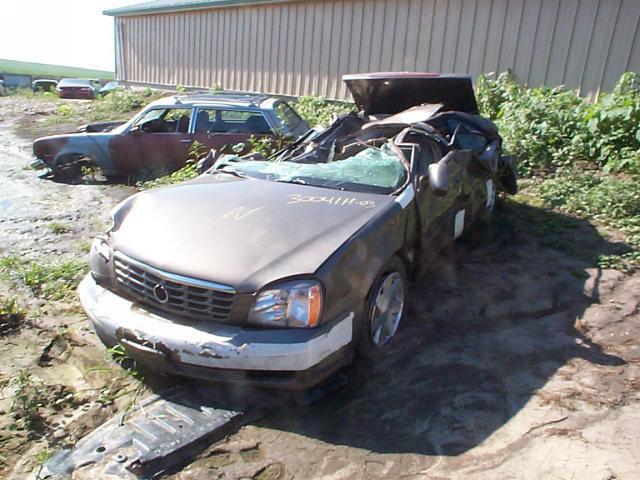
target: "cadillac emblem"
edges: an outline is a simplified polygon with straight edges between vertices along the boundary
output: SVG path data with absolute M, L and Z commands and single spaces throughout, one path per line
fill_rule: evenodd
M 158 302 L 162 304 L 166 304 L 169 300 L 169 294 L 165 287 L 161 284 L 157 284 L 153 289 L 153 293 L 154 297 Z

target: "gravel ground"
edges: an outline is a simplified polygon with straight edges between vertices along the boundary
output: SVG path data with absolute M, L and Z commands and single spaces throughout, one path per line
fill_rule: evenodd
M 385 358 L 371 365 L 358 360 L 346 373 L 349 385 L 310 406 L 289 405 L 211 446 L 189 466 L 171 475 L 175 478 L 338 479 L 395 478 L 461 479 L 568 479 L 603 480 L 640 478 L 640 457 L 635 453 L 640 440 L 640 275 L 596 268 L 593 257 L 622 251 L 619 234 L 585 221 L 511 202 L 498 211 L 494 222 L 480 226 L 445 253 L 427 276 L 412 287 L 411 314 Z M 23 479 L 38 463 L 38 452 L 71 443 L 131 401 L 132 381 L 109 361 L 75 301 L 49 302 L 1 283 L 0 293 L 16 292 L 29 311 L 24 326 L 0 339 L 0 382 L 15 379 L 19 371 L 27 371 L 42 384 L 48 400 L 40 410 L 44 423 L 37 432 L 10 431 L 12 387 L 4 387 L 0 404 L 0 475 Z M 130 187 L 101 185 L 67 185 L 39 179 L 36 172 L 24 168 L 30 161 L 30 140 L 40 120 L 53 111 L 46 103 L 0 97 L 0 255 L 16 254 L 38 259 L 83 258 L 88 239 L 103 228 L 109 208 L 133 191 Z M 67 233 L 55 234 L 46 225 L 54 220 L 70 227 Z M 551 242 L 540 225 L 562 225 Z M 113 397 L 113 392 L 123 392 L 122 399 L 98 402 L 100 396 Z M 14 128 L 28 124 L 22 139 Z

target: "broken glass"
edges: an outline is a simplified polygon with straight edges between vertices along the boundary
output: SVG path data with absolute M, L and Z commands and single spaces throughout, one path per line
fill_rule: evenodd
M 306 184 L 323 187 L 343 189 L 369 190 L 378 191 L 382 190 L 391 192 L 396 190 L 403 185 L 406 179 L 407 172 L 402 160 L 389 145 L 385 144 L 381 148 L 367 147 L 354 155 L 342 159 L 338 159 L 325 163 L 316 163 L 308 164 L 291 161 L 280 161 L 244 160 L 239 157 L 231 155 L 226 155 L 220 158 L 214 166 L 213 170 L 231 170 L 246 176 L 274 181 Z

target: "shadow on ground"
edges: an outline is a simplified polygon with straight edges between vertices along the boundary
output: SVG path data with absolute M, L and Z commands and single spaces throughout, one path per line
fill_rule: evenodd
M 258 426 L 292 432 L 336 445 L 346 445 L 382 453 L 413 453 L 431 455 L 458 455 L 481 443 L 516 414 L 558 369 L 575 357 L 603 366 L 623 365 L 623 359 L 605 353 L 576 330 L 576 321 L 597 295 L 597 282 L 585 296 L 586 269 L 595 266 L 597 256 L 621 253 L 628 249 L 624 244 L 606 241 L 590 223 L 510 201 L 500 210 L 492 223 L 480 225 L 449 250 L 413 288 L 411 317 L 401 329 L 389 355 L 372 365 L 360 360 L 348 369 L 349 386 L 308 407 L 289 406 L 258 422 Z

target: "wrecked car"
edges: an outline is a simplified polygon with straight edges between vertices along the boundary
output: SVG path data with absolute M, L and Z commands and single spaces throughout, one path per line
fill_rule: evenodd
M 79 175 L 83 166 L 98 168 L 105 177 L 125 177 L 152 178 L 180 168 L 186 163 L 191 145 L 197 140 L 205 147 L 214 149 L 245 142 L 252 136 L 256 137 L 281 135 L 296 138 L 308 131 L 309 127 L 287 103 L 281 99 L 259 95 L 203 94 L 171 96 L 154 101 L 127 122 L 102 122 L 85 126 L 77 133 L 44 137 L 34 141 L 33 152 L 36 159 L 34 168 L 48 168 L 52 174 L 74 178 Z
M 228 155 L 220 157 L 209 171 L 187 182 L 134 195 L 113 208 L 111 228 L 93 241 L 90 255 L 91 271 L 79 285 L 80 300 L 99 337 L 108 345 L 121 344 L 139 362 L 161 372 L 211 380 L 287 388 L 305 388 L 321 382 L 353 359 L 355 352 L 374 359 L 386 352 L 406 314 L 408 283 L 426 269 L 437 254 L 495 208 L 496 191 L 517 192 L 515 170 L 511 157 L 503 155 L 501 138 L 492 122 L 479 116 L 470 77 L 403 73 L 344 76 L 360 111 L 340 116 L 325 131 L 301 138 L 266 161 Z
M 120 82 L 116 81 L 111 81 L 102 86 L 98 92 L 101 95 L 105 95 L 112 92 L 119 90 L 123 90 L 127 87 Z

